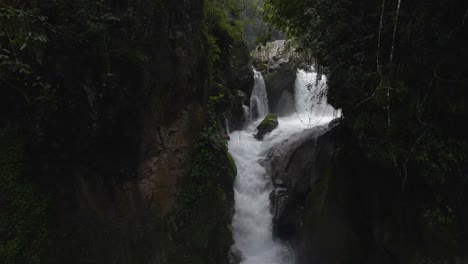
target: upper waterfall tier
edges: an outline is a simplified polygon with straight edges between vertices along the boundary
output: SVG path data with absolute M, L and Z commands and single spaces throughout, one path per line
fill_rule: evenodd
M 250 112 L 251 119 L 261 118 L 265 116 L 269 113 L 268 99 L 264 79 L 261 72 L 254 70 L 254 78 L 255 82 L 251 97 L 250 103 L 250 107 L 251 113 Z

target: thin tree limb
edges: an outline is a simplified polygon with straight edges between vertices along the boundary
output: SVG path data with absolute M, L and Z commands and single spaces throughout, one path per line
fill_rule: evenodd
M 391 125 L 390 110 L 390 86 L 387 86 L 387 124 L 390 128 Z
M 395 42 L 398 25 L 400 8 L 401 6 L 401 0 L 398 0 L 397 8 L 396 12 L 395 21 L 393 32 L 392 43 L 390 58 L 390 62 L 392 65 L 394 56 Z M 391 125 L 390 110 L 390 89 L 388 86 L 387 91 L 387 124 L 390 128 Z
M 401 0 L 398 0 L 397 8 L 396 12 L 394 28 L 393 32 L 392 45 L 390 59 L 390 63 L 394 62 L 393 61 L 394 53 L 395 42 L 398 25 L 400 9 L 401 5 Z
M 30 104 L 31 102 L 29 98 L 25 92 L 21 89 L 16 86 L 15 86 L 11 84 L 7 81 L 5 79 L 2 81 L 12 88 L 21 94 L 27 103 Z
M 433 76 L 430 82 L 426 93 L 421 103 L 418 103 L 417 107 L 418 115 L 417 113 L 418 122 L 423 125 L 425 126 L 429 126 L 426 123 L 422 122 L 421 117 L 425 102 L 426 102 L 431 90 L 432 90 L 433 83 L 435 78 L 435 76 Z
M 468 16 L 468 8 L 467 11 L 466 11 L 462 22 L 462 26 L 464 26 Z
M 226 7 L 232 11 L 237 12 L 241 12 L 245 10 L 246 9 L 246 5 L 245 0 L 242 1 L 243 5 L 244 6 L 239 9 L 232 7 L 227 3 L 223 0 L 221 0 L 221 3 Z
M 381 8 L 381 12 L 379 28 L 378 37 L 377 54 L 377 69 L 379 72 L 380 68 L 380 52 L 381 40 L 381 36 L 383 28 L 383 22 L 385 7 L 385 0 L 383 0 Z
M 410 151 L 407 156 L 403 165 L 404 173 L 404 178 L 402 181 L 402 188 L 404 189 L 406 185 L 406 183 L 408 176 L 407 168 L 406 166 L 409 160 L 417 145 L 425 135 L 427 133 L 428 129 L 426 129 L 419 137 L 413 145 L 410 150 Z
M 259 4 L 261 0 L 256 0 L 258 1 L 254 4 L 255 6 L 254 15 L 253 13 L 252 17 L 255 18 L 257 14 L 257 11 L 261 10 L 259 8 Z
M 371 99 L 375 96 L 376 92 L 373 93 L 367 98 L 362 101 L 356 105 L 353 109 L 356 109 L 357 108 L 366 102 Z

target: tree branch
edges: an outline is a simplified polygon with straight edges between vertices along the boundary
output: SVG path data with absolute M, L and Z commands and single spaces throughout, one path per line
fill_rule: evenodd
M 468 8 L 467 11 L 466 11 L 462 22 L 462 26 L 464 26 L 468 16 Z
M 232 7 L 223 0 L 221 0 L 221 3 L 225 6 L 232 11 L 237 12 L 241 12 L 245 10 L 246 9 L 246 5 L 245 0 L 242 1 L 243 5 L 243 7 L 239 9 Z
M 381 37 L 381 35 L 383 27 L 383 22 L 385 7 L 385 0 L 383 0 L 381 8 L 381 12 L 379 28 L 378 37 L 377 53 L 377 57 L 376 61 L 377 65 L 377 69 L 379 72 L 380 66 L 380 61 L 379 63 L 380 55 Z
M 400 9 L 401 5 L 401 0 L 398 0 L 397 8 L 396 12 L 394 28 L 393 32 L 392 45 L 390 59 L 390 63 L 393 63 L 394 51 L 395 42 L 398 25 Z
M 403 165 L 404 172 L 405 176 L 403 180 L 402 181 L 402 188 L 404 189 L 406 185 L 406 183 L 408 176 L 407 168 L 406 166 L 410 158 L 410 157 L 414 151 L 417 145 L 420 141 L 425 135 L 428 130 L 427 128 L 419 137 L 413 145 L 410 150 L 410 151 L 407 156 Z
M 376 92 L 374 91 L 370 96 L 359 103 L 352 109 L 355 109 L 357 108 L 366 102 L 371 99 L 375 96 Z

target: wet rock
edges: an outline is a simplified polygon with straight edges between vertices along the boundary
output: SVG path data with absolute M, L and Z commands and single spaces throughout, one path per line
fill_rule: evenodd
M 278 127 L 279 123 L 278 122 L 277 115 L 272 114 L 268 114 L 264 119 L 257 127 L 257 133 L 255 136 L 256 139 L 261 140 L 262 140 L 267 133 L 269 133 Z
M 274 188 L 270 195 L 271 207 L 271 212 L 273 216 L 273 229 L 274 235 L 282 239 L 289 240 L 295 239 L 296 234 L 301 232 L 304 224 L 304 201 L 316 176 L 315 172 L 316 166 L 316 152 L 317 138 L 327 131 L 327 126 L 321 126 L 296 135 L 278 145 L 267 154 L 267 157 L 263 164 L 267 170 L 268 175 L 271 175 Z
M 229 163 L 228 173 L 230 177 L 234 182 L 234 180 L 237 175 L 237 167 L 235 162 L 233 158 L 230 153 L 227 153 L 227 155 Z
M 294 94 L 294 88 L 296 77 L 297 68 L 300 68 L 300 59 L 295 50 L 295 45 L 293 41 L 278 40 L 278 41 L 268 43 L 263 47 L 257 50 L 253 53 L 254 65 L 257 69 L 261 71 L 264 77 L 268 95 L 269 107 L 275 113 L 281 114 L 283 111 L 282 107 L 285 106 L 280 104 L 281 99 L 285 91 L 292 95 Z
M 270 73 L 265 74 L 264 77 L 268 95 L 269 105 L 270 109 L 275 113 L 282 113 L 283 111 L 279 103 L 284 92 L 286 91 L 290 94 L 294 95 L 294 91 L 297 69 L 297 68 L 293 63 L 277 69 Z
M 234 247 L 232 247 L 229 253 L 229 257 L 228 255 L 229 260 L 229 264 L 240 264 L 244 259 L 244 258 L 240 250 Z
M 231 132 L 232 131 L 242 129 L 247 120 L 246 120 L 244 112 L 244 106 L 248 97 L 243 91 L 239 90 L 235 90 L 231 93 L 233 94 L 233 99 L 231 102 L 230 112 L 228 114 L 228 126 Z
M 282 115 L 287 116 L 293 114 L 296 110 L 295 106 L 295 102 L 293 93 L 287 90 L 284 90 L 279 100 L 275 109 L 275 113 L 278 113 L 278 115 Z

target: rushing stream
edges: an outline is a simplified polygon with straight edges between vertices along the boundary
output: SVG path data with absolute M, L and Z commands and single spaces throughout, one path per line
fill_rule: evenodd
M 234 247 L 242 254 L 243 259 L 242 264 L 294 264 L 294 255 L 291 249 L 284 243 L 274 238 L 272 234 L 272 216 L 270 212 L 270 204 L 269 195 L 273 188 L 270 177 L 261 163 L 267 152 L 278 144 L 317 126 L 326 124 L 340 114 L 327 104 L 324 94 L 326 87 L 325 75 L 318 81 L 316 72 L 308 72 L 298 69 L 294 94 L 296 112 L 289 116 L 278 118 L 279 126 L 261 141 L 256 139 L 252 136 L 256 131 L 256 127 L 268 112 L 268 104 L 267 95 L 263 78 L 260 72 L 255 71 L 255 84 L 252 96 L 250 110 L 254 117 L 242 131 L 235 131 L 230 134 L 229 151 L 235 160 L 238 170 L 235 186 L 235 212 L 232 225 L 235 243 Z

